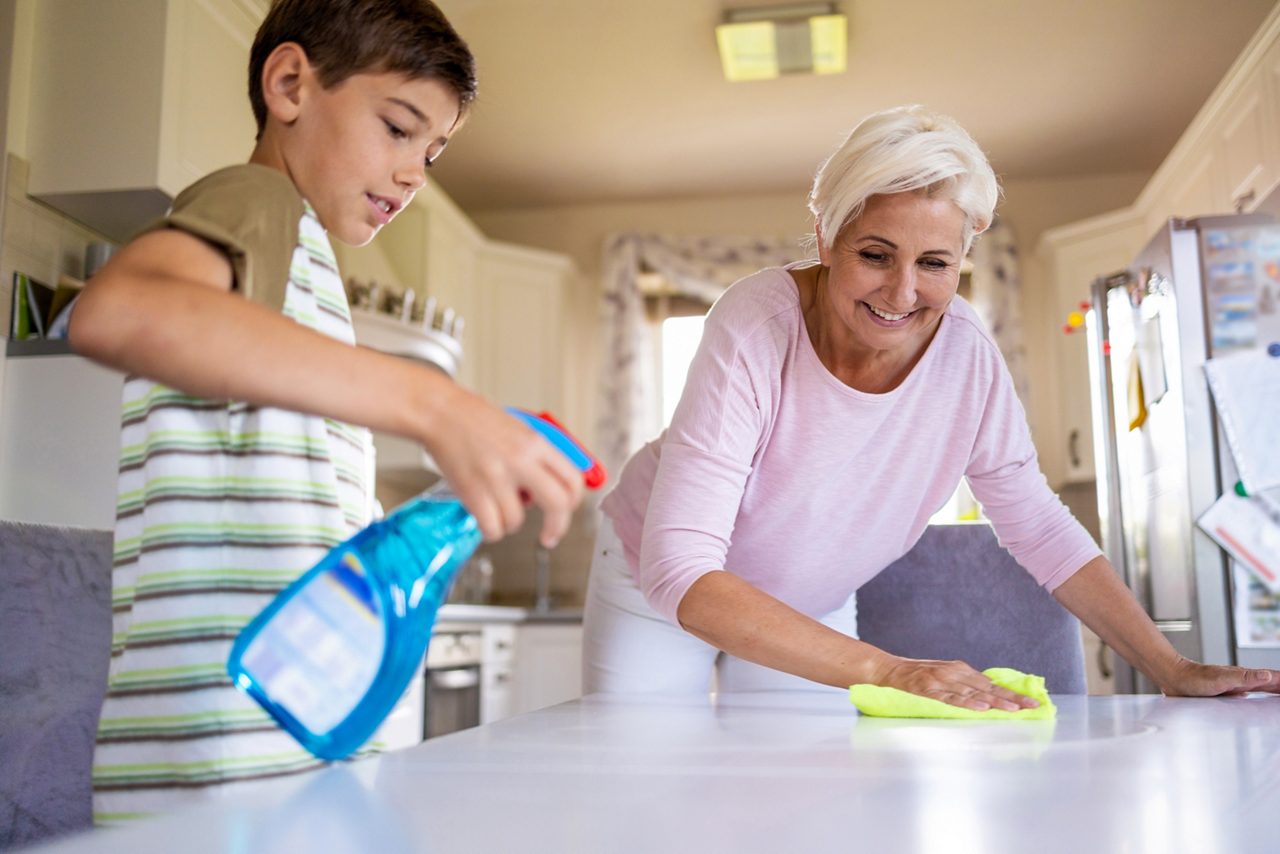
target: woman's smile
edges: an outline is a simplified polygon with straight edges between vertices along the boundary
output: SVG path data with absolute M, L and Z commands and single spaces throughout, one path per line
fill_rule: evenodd
M 892 313 L 864 301 L 861 304 L 867 309 L 872 321 L 878 325 L 890 328 L 895 328 L 905 325 L 914 314 L 915 310 L 905 313 Z

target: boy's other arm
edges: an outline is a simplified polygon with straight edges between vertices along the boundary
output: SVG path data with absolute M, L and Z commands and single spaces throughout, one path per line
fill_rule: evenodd
M 125 246 L 87 285 L 73 312 L 69 332 L 72 347 L 82 355 L 119 370 L 153 379 L 190 395 L 217 400 L 236 400 L 334 418 L 414 439 L 428 449 L 489 540 L 514 531 L 523 522 L 523 491 L 544 509 L 543 543 L 550 546 L 562 536 L 582 492 L 581 475 L 559 452 L 526 426 L 431 368 L 362 347 L 350 347 L 233 293 L 232 263 L 219 249 L 185 232 L 169 229 L 147 233 Z

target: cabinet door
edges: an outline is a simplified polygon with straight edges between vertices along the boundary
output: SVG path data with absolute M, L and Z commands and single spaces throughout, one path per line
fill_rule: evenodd
M 1188 218 L 1228 212 L 1225 194 L 1221 189 L 1225 182 L 1220 173 L 1222 166 L 1215 146 L 1210 145 L 1199 151 L 1187 160 L 1187 168 L 1179 174 L 1168 195 L 1167 209 L 1161 218 L 1172 216 Z
M 247 0 L 170 0 L 168 14 L 163 102 L 165 106 L 161 142 L 161 186 L 181 189 L 216 169 L 247 161 L 254 147 L 256 125 L 248 99 L 245 82 L 251 45 L 260 18 L 247 7 Z
M 512 714 L 520 714 L 578 698 L 582 693 L 581 669 L 582 649 L 582 624 L 525 624 L 517 627 L 513 679 Z
M 1261 73 L 1263 86 L 1262 109 L 1265 114 L 1264 120 L 1270 128 L 1269 162 L 1272 188 L 1280 185 L 1280 39 L 1277 39 L 1263 58 Z M 1274 191 L 1265 189 L 1260 193 L 1263 199 Z
M 120 444 L 120 417 L 123 376 L 75 354 L 8 358 L 4 367 L 3 395 L 0 399 L 0 519 L 51 525 L 66 525 L 107 530 L 114 529 Z
M 1088 481 L 1096 478 L 1094 461 L 1089 363 L 1086 335 L 1078 331 L 1072 334 L 1057 334 L 1054 345 L 1058 382 L 1056 388 L 1043 390 L 1054 396 L 1060 432 L 1051 446 L 1058 448 L 1051 458 L 1043 462 L 1051 483 Z M 1144 237 L 1143 221 L 1134 215 L 1123 219 L 1111 219 L 1094 231 L 1055 245 L 1053 249 L 1053 265 L 1059 317 L 1063 318 L 1089 297 L 1090 286 L 1095 277 L 1126 268 L 1141 248 Z
M 1265 64 L 1253 73 L 1223 108 L 1221 121 L 1216 134 L 1215 156 L 1221 164 L 1221 186 L 1219 200 L 1224 211 L 1250 212 L 1276 184 L 1280 165 L 1280 147 L 1276 144 L 1273 120 L 1277 108 L 1268 91 L 1267 68 Z
M 487 355 L 486 344 L 478 334 L 482 327 L 483 297 L 479 294 L 478 267 L 483 239 L 472 223 L 454 207 L 452 202 L 433 186 L 425 192 L 427 224 L 424 265 L 426 293 L 437 300 L 439 307 L 451 309 L 465 321 L 461 338 L 464 354 L 457 378 L 462 385 L 475 389 L 481 386 Z
M 480 350 L 479 390 L 496 403 L 563 414 L 565 375 L 564 319 L 569 263 L 559 256 L 490 243 L 481 252 L 478 270 L 479 312 L 471 345 Z

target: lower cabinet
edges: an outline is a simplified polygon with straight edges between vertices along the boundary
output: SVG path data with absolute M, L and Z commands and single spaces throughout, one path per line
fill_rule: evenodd
M 0 398 L 0 518 L 11 521 L 110 530 L 114 529 L 120 445 L 120 422 L 123 376 L 67 351 L 9 358 L 3 366 L 4 382 Z M 58 347 L 62 342 L 11 342 Z
M 498 624 L 487 624 L 482 627 L 482 651 L 480 706 L 480 724 L 486 724 L 514 715 L 513 664 L 516 636 L 516 625 L 508 623 Z
M 582 646 L 583 632 L 581 623 L 525 623 L 515 626 L 515 641 L 512 674 L 511 714 L 521 714 L 577 698 L 582 695 Z

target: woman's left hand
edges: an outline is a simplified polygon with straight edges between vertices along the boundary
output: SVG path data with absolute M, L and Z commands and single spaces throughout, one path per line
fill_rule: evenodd
M 1200 697 L 1241 694 L 1252 691 L 1261 691 L 1280 693 L 1280 671 L 1256 668 L 1202 664 L 1185 658 L 1180 658 L 1167 675 L 1158 682 L 1160 688 L 1166 696 Z

